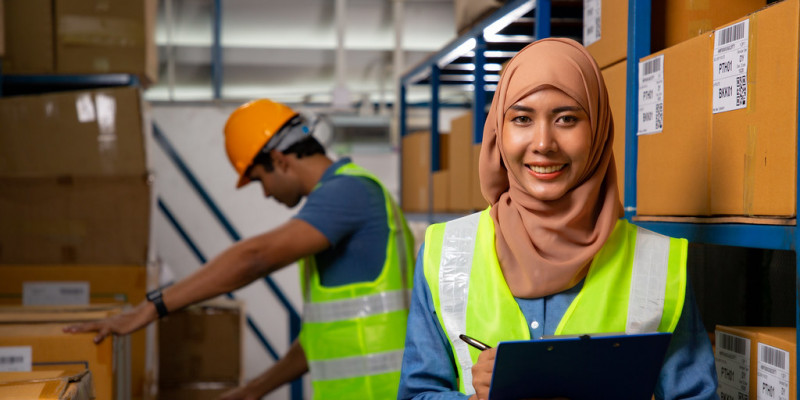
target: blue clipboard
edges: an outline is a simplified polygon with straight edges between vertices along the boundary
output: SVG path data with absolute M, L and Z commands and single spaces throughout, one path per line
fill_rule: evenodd
M 596 399 L 607 399 L 650 400 L 653 393 L 671 337 L 671 333 L 649 333 L 643 334 L 584 335 L 526 341 L 502 342 L 498 344 L 489 396 L 489 400 L 515 400 L 531 398 L 550 398 L 563 397 L 573 400 Z

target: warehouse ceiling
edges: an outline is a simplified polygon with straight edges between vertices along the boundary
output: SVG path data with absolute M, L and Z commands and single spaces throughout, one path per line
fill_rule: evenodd
M 293 104 L 332 104 L 334 89 L 339 86 L 337 99 L 345 98 L 354 108 L 359 104 L 393 103 L 395 90 L 395 29 L 401 29 L 403 73 L 456 37 L 453 0 L 221 0 L 221 82 L 219 98 L 224 101 L 239 101 L 260 97 L 267 97 Z M 214 101 L 212 59 L 214 0 L 161 0 L 159 4 L 156 39 L 159 50 L 159 82 L 145 92 L 147 99 L 153 101 Z M 343 41 L 338 39 L 336 3 L 344 4 Z M 396 1 L 402 4 L 402 24 L 395 25 Z M 337 80 L 337 50 L 340 41 L 344 52 L 338 63 L 338 69 L 343 73 Z

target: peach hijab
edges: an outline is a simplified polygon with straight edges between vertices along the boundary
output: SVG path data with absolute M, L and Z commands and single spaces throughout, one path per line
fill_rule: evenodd
M 491 215 L 494 221 L 496 250 L 503 274 L 513 296 L 525 298 L 537 298 L 560 292 L 574 286 L 586 276 L 591 261 L 610 235 L 623 211 L 618 192 L 616 172 L 612 150 L 613 138 L 613 124 L 606 87 L 596 62 L 581 44 L 571 39 L 549 38 L 531 43 L 510 60 L 501 77 L 485 124 L 479 162 L 479 172 L 482 194 L 492 206 Z M 588 164 L 577 184 L 558 200 L 540 201 L 529 194 L 514 175 L 505 168 L 505 156 L 502 150 L 504 113 L 516 102 L 543 88 L 557 88 L 578 102 L 589 116 L 591 128 L 591 146 Z

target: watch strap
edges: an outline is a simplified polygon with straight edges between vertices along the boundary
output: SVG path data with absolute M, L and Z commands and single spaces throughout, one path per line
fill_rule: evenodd
M 160 289 L 157 289 L 150 292 L 148 292 L 146 296 L 147 300 L 153 303 L 156 309 L 159 318 L 162 318 L 168 315 L 168 311 L 163 301 L 162 293 Z

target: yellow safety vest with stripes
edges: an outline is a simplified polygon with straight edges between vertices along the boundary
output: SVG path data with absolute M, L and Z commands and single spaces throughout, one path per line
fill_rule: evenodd
M 458 339 L 459 334 L 467 334 L 495 347 L 500 341 L 531 340 L 528 324 L 506 282 L 499 264 L 495 248 L 494 222 L 487 210 L 445 223 L 430 226 L 426 232 L 424 258 L 424 272 L 439 322 L 449 340 L 458 370 L 460 392 L 473 395 L 471 370 L 480 352 Z M 674 331 L 682 311 L 686 287 L 686 264 L 688 244 L 687 240 L 667 237 L 619 220 L 607 241 L 593 259 L 581 290 L 566 311 L 555 331 L 556 335 L 621 332 L 636 333 Z
M 388 192 L 371 173 L 349 162 L 338 169 L 336 173 L 370 178 L 380 185 L 384 193 L 389 234 L 384 265 L 376 280 L 333 287 L 322 287 L 314 256 L 300 261 L 300 278 L 304 294 L 303 323 L 299 339 L 309 365 L 315 399 L 396 399 L 400 376 L 413 270 L 413 238 L 402 214 Z

